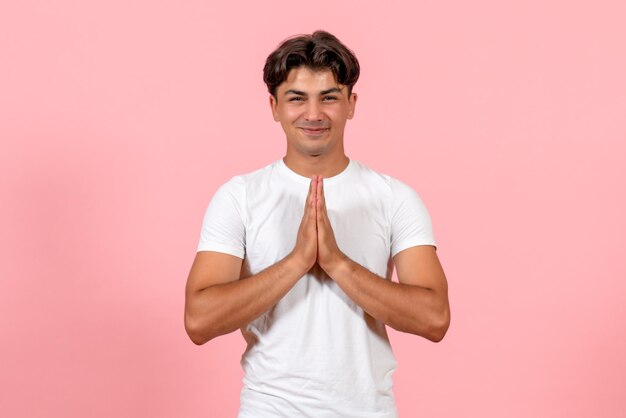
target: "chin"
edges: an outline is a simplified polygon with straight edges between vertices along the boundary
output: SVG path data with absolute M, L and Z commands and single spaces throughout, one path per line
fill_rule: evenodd
M 331 151 L 333 147 L 328 138 L 312 139 L 304 139 L 304 140 L 300 138 L 296 141 L 291 142 L 292 149 L 296 150 L 300 155 L 304 155 L 314 157 L 318 157 L 322 155 L 327 154 Z
M 308 148 L 306 151 L 308 155 L 317 157 L 327 153 L 327 148 L 325 147 L 317 147 L 313 148 Z

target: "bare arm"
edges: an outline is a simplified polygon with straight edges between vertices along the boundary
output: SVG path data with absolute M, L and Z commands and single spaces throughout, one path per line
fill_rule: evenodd
M 450 311 L 447 292 L 447 282 L 434 248 L 430 246 L 418 246 L 409 248 L 397 254 L 394 259 L 400 284 L 382 278 L 345 256 L 327 271 L 349 297 L 369 314 L 397 330 L 422 336 L 437 343 L 444 337 L 450 323 Z
M 399 252 L 394 258 L 400 284 L 387 280 L 371 272 L 342 253 L 337 245 L 327 213 L 322 181 L 320 177 L 316 193 L 317 197 L 316 211 L 318 236 L 318 263 L 352 300 L 371 316 L 400 331 L 416 334 L 436 342 L 443 338 L 448 328 L 450 320 L 450 313 L 446 278 L 433 246 L 415 246 Z
M 223 253 L 208 251 L 198 252 L 188 277 L 185 293 L 185 328 L 192 341 L 196 344 L 203 344 L 215 337 L 231 332 L 251 322 L 277 303 L 314 264 L 317 250 L 315 216 L 315 196 L 310 186 L 303 217 L 298 233 L 294 250 L 282 260 L 255 275 L 240 279 L 243 259 Z

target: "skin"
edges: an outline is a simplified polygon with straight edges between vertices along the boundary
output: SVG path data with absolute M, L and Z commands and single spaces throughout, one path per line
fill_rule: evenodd
M 348 88 L 337 83 L 331 71 L 314 71 L 304 67 L 292 70 L 285 81 L 277 88 L 276 97 L 270 95 L 269 100 L 274 120 L 280 123 L 286 135 L 287 143 L 287 151 L 284 160 L 285 164 L 294 171 L 306 177 L 311 178 L 316 175 L 330 177 L 340 173 L 347 165 L 349 160 L 344 151 L 343 139 L 346 122 L 353 117 L 357 99 L 356 93 L 348 94 Z
M 269 101 L 274 119 L 281 124 L 287 139 L 287 150 L 284 162 L 292 170 L 311 179 L 303 216 L 293 250 L 283 259 L 258 274 L 247 276 L 242 270 L 242 259 L 218 252 L 202 251 L 197 253 L 187 281 L 185 307 L 185 327 L 192 341 L 197 344 L 203 344 L 213 338 L 243 327 L 276 304 L 304 274 L 317 264 L 333 279 L 352 300 L 371 316 L 398 330 L 418 335 L 436 342 L 444 337 L 450 322 L 447 281 L 433 246 L 417 246 L 403 250 L 393 258 L 397 271 L 399 284 L 377 276 L 349 258 L 338 247 L 327 212 L 323 179 L 338 174 L 344 170 L 349 161 L 344 151 L 343 136 L 346 122 L 353 117 L 357 98 L 356 93 L 348 94 L 348 87 L 338 84 L 331 71 L 314 71 L 304 66 L 292 70 Z

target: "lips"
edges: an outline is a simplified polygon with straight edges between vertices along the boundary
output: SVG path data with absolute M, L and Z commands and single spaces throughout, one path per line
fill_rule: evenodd
M 300 127 L 301 130 L 307 135 L 315 136 L 323 134 L 324 132 L 328 130 L 328 128 L 320 128 Z

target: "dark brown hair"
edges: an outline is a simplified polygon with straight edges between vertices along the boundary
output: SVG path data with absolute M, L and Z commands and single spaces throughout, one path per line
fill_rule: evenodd
M 327 32 L 319 30 L 309 35 L 302 35 L 290 38 L 282 42 L 267 58 L 263 71 L 263 79 L 267 86 L 269 93 L 276 97 L 276 91 L 279 85 L 285 81 L 291 69 L 303 66 L 316 70 L 330 70 L 334 75 L 336 82 L 347 86 L 350 94 L 354 85 L 359 78 L 360 68 L 358 61 L 354 53 L 343 44 L 333 35 Z

